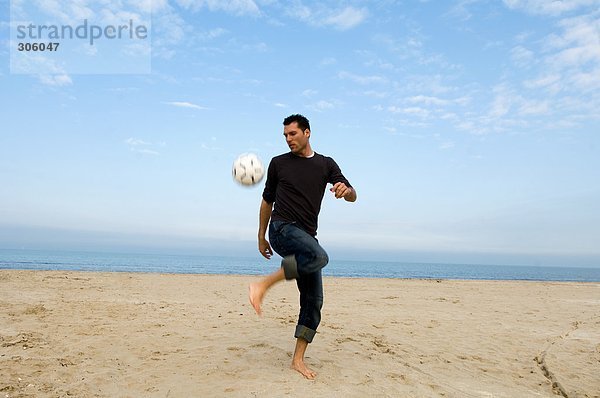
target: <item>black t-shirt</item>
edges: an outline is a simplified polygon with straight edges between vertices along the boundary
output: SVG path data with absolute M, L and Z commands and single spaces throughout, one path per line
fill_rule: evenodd
M 327 183 L 334 184 L 338 182 L 344 182 L 347 186 L 351 186 L 333 159 L 316 153 L 311 157 L 307 158 L 295 155 L 291 151 L 273 158 L 269 164 L 263 198 L 267 203 L 274 203 L 274 208 L 271 217 L 272 221 L 296 222 L 300 227 L 312 236 L 316 235 L 318 223 L 318 216 Z

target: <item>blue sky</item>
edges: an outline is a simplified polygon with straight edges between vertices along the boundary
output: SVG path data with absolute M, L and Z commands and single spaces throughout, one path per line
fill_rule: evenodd
M 311 120 L 313 149 L 334 157 L 359 194 L 357 203 L 349 204 L 326 195 L 320 219 L 319 239 L 333 254 L 346 259 L 363 257 L 413 261 L 472 262 L 531 264 L 600 265 L 600 0 L 307 1 L 247 0 L 228 1 L 158 0 L 151 2 L 112 2 L 130 16 L 152 11 L 151 73 L 129 74 L 73 73 L 67 69 L 48 68 L 48 73 L 28 74 L 10 73 L 10 7 L 7 1 L 0 2 L 0 192 L 0 247 L 98 249 L 259 255 L 254 246 L 262 185 L 247 189 L 233 183 L 230 166 L 238 153 L 255 152 L 267 163 L 271 157 L 286 151 L 281 122 L 290 113 L 303 113 Z M 103 11 L 98 2 L 39 0 L 36 7 L 72 20 Z

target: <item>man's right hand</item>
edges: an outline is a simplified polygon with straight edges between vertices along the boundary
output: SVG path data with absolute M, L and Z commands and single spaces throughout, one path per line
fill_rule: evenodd
M 258 248 L 261 255 L 267 259 L 270 259 L 273 254 L 273 252 L 268 241 L 264 238 L 259 238 L 258 243 Z

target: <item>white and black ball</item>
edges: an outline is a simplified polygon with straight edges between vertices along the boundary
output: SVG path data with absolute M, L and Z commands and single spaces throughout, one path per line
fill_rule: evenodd
M 235 181 L 243 185 L 248 186 L 256 184 L 260 182 L 264 176 L 265 172 L 263 164 L 259 157 L 255 154 L 251 153 L 247 153 L 239 156 L 233 163 L 232 174 Z

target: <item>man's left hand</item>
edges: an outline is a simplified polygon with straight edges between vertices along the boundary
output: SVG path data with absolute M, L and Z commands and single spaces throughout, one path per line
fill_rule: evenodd
M 345 183 L 341 182 L 336 182 L 330 190 L 332 192 L 333 192 L 336 198 L 344 198 L 348 199 L 352 196 L 353 190 L 352 188 L 347 186 Z

